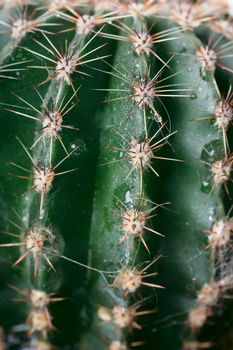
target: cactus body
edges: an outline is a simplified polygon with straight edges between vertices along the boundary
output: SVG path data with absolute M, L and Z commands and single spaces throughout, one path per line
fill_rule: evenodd
M 233 116 L 232 93 L 232 64 L 233 48 L 231 30 L 232 10 L 230 1 L 172 1 L 168 4 L 164 1 L 56 1 L 4 1 L 0 5 L 0 42 L 1 174 L 0 200 L 1 218 L 1 305 L 2 349 L 94 349 L 119 350 L 135 348 L 153 349 L 155 344 L 162 349 L 229 349 L 233 346 L 231 337 L 232 323 L 232 157 L 231 127 Z

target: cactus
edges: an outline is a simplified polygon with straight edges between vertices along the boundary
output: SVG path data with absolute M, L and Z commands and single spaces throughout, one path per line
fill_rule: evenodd
M 1 326 L 0 349 L 59 349 L 104 350 L 151 349 L 185 350 L 212 349 L 228 350 L 232 348 L 232 283 L 232 156 L 231 126 L 233 117 L 232 79 L 233 35 L 232 26 L 233 10 L 231 1 L 147 0 L 143 1 L 67 0 L 5 0 L 0 3 L 0 48 L 1 168 L 0 217 L 1 287 Z

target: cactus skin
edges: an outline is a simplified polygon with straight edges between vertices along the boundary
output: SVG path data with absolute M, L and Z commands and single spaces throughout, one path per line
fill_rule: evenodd
M 231 149 L 232 95 L 228 85 L 232 78 L 232 37 L 228 28 L 223 39 L 211 31 L 219 29 L 221 18 L 230 22 L 232 13 L 228 2 L 199 1 L 194 4 L 184 1 L 172 1 L 169 7 L 162 1 L 126 2 L 116 1 L 111 4 L 101 1 L 71 1 L 60 3 L 53 1 L 39 1 L 23 3 L 21 14 L 31 14 L 36 21 L 29 25 L 23 35 L 9 35 L 6 18 L 17 17 L 20 9 L 17 2 L 3 3 L 0 11 L 1 27 L 0 80 L 1 136 L 2 148 L 0 152 L 1 170 L 0 176 L 1 242 L 1 325 L 5 331 L 5 345 L 10 349 L 14 348 L 12 338 L 18 349 L 52 349 L 52 344 L 65 349 L 125 349 L 137 346 L 151 350 L 156 342 L 161 349 L 231 349 L 232 308 L 231 295 L 232 291 L 231 212 L 231 172 L 232 160 Z M 39 131 L 42 122 L 37 119 L 47 111 L 61 111 L 66 104 L 67 113 L 51 140 L 46 135 L 31 148 L 46 128 Z M 208 37 L 213 40 L 216 53 L 222 39 L 227 46 L 208 66 L 199 54 L 202 43 L 208 42 Z M 138 289 L 129 283 L 124 291 L 118 276 L 128 268 L 143 274 Z M 150 33 L 152 43 L 147 39 L 143 50 L 136 46 L 132 33 Z M 44 166 L 51 176 L 41 194 L 41 181 L 38 177 L 38 164 Z M 132 225 L 138 237 L 130 238 L 128 222 L 135 212 L 140 214 L 138 219 L 139 231 Z M 120 305 L 127 308 L 135 317 L 129 322 L 115 313 Z M 68 74 L 62 71 L 62 55 L 70 51 L 76 55 L 70 65 L 65 61 Z M 224 240 L 217 242 L 215 232 L 225 233 Z M 227 103 L 223 120 L 220 115 L 227 95 Z M 144 81 L 153 80 L 157 84 L 144 87 Z M 32 241 L 33 234 L 37 234 L 42 241 Z M 137 154 L 139 148 L 148 151 L 141 156 Z M 12 299 L 25 299 L 24 303 L 14 303 Z M 32 181 L 36 166 L 37 180 Z M 61 124 L 75 129 L 60 128 Z M 184 18 L 182 10 L 190 14 Z M 222 163 L 224 173 L 218 171 Z M 89 14 L 94 16 L 93 26 Z M 220 230 L 224 222 L 225 231 Z M 47 72 L 46 66 L 53 67 Z M 87 23 L 91 23 L 88 33 Z M 105 99 L 110 103 L 103 105 Z

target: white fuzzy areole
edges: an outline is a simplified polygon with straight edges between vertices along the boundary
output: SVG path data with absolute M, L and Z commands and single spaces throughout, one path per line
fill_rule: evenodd
M 226 0 L 227 2 L 228 8 L 228 12 L 230 16 L 233 16 L 233 0 Z
M 141 82 L 134 83 L 133 86 L 133 96 L 132 98 L 137 104 L 140 108 L 143 108 L 144 105 L 152 106 L 153 104 L 153 100 L 156 94 L 154 86 L 149 82 L 149 83 L 143 82 L 145 81 L 139 81 Z
M 26 249 L 31 251 L 35 257 L 36 256 L 41 255 L 42 251 L 45 246 L 46 242 L 50 245 L 52 245 L 54 241 L 55 237 L 51 231 L 47 228 L 38 228 L 34 227 L 34 228 L 27 232 L 26 239 L 25 238 L 26 245 Z
M 226 182 L 230 179 L 231 171 L 231 163 L 223 160 L 217 160 L 219 161 L 215 161 L 212 165 L 211 170 L 214 176 L 214 181 L 216 185 L 221 184 Z
M 133 0 L 129 0 L 127 5 L 122 4 L 122 8 L 120 12 L 125 14 L 126 13 L 127 13 L 135 17 L 149 16 L 155 14 L 157 11 L 157 7 L 158 5 L 153 2 L 155 1 L 148 0 L 141 2 Z
M 138 236 L 142 234 L 145 224 L 146 221 L 144 212 L 141 212 L 136 209 L 130 209 L 125 212 L 124 211 L 122 225 L 123 229 L 127 235 L 132 236 Z
M 130 293 L 135 293 L 138 288 L 140 287 L 142 280 L 140 271 L 139 271 L 126 268 L 120 272 L 114 281 L 113 285 L 120 288 L 124 291 Z
M 43 136 L 46 137 L 52 138 L 56 138 L 59 132 L 61 131 L 62 127 L 62 122 L 63 120 L 61 114 L 57 111 L 53 111 L 46 114 L 45 113 L 45 117 L 43 121 Z
M 33 334 L 35 332 L 41 332 L 43 337 L 46 338 L 48 330 L 52 329 L 51 317 L 49 313 L 41 310 L 33 309 L 30 313 L 28 318 L 29 328 L 29 334 Z
M 133 320 L 133 318 L 132 314 L 128 308 L 121 306 L 115 306 L 112 311 L 113 318 L 113 322 L 120 328 L 125 328 L 131 325 Z
M 20 18 L 15 21 L 14 22 L 11 31 L 11 37 L 16 40 L 19 41 L 25 36 L 30 29 L 34 26 L 32 21 L 29 21 L 25 18 Z
M 60 10 L 64 8 L 69 7 L 71 8 L 76 6 L 77 4 L 78 3 L 74 0 L 51 0 L 48 7 L 48 10 L 51 11 L 51 12 Z
M 105 307 L 102 307 L 102 306 L 98 308 L 98 317 L 104 322 L 111 322 L 112 320 L 112 314 L 111 310 Z
M 198 61 L 201 65 L 202 73 L 207 73 L 205 72 L 209 70 L 212 74 L 214 74 L 216 67 L 217 56 L 214 50 L 209 48 L 208 46 L 202 47 L 204 46 L 202 46 L 198 48 L 196 53 L 198 58 Z
M 130 148 L 129 153 L 131 157 L 130 159 L 134 168 L 138 170 L 148 168 L 149 165 L 154 157 L 153 152 L 150 145 L 148 141 L 146 139 L 145 141 L 140 143 L 136 139 L 132 139 L 132 140 L 130 144 Z
M 110 345 L 109 346 L 108 350 L 126 350 L 128 349 L 127 345 L 119 341 L 112 341 Z
M 135 52 L 140 56 L 140 55 L 144 55 L 149 56 L 151 49 L 153 45 L 153 41 L 151 35 L 146 32 L 142 32 L 140 33 L 135 33 L 135 34 L 130 36 L 130 41 L 132 42 L 134 49 Z
M 66 55 L 58 60 L 55 70 L 56 76 L 57 79 L 63 82 L 64 81 L 69 85 L 71 85 L 71 81 L 70 77 L 73 73 L 74 72 L 77 65 L 77 61 L 76 58 L 70 55 Z
M 32 289 L 30 295 L 31 302 L 33 307 L 40 309 L 44 309 L 48 306 L 49 302 L 49 296 L 43 291 Z
M 197 300 L 198 304 L 206 306 L 212 306 L 216 305 L 217 302 L 219 297 L 220 290 L 217 282 L 211 281 L 213 282 L 207 283 L 205 283 L 202 288 L 198 293 L 198 295 Z
M 55 175 L 53 169 L 49 168 L 43 168 L 37 167 L 34 172 L 34 184 L 35 190 L 36 192 L 40 192 L 47 193 L 51 189 L 53 180 Z
M 174 3 L 174 5 L 171 9 L 170 14 L 171 16 L 182 28 L 187 29 L 195 28 L 201 24 L 201 20 L 199 19 L 199 15 L 197 11 L 195 6 L 191 7 L 192 5 L 183 1 L 180 4 Z
M 216 106 L 215 110 L 215 114 L 216 118 L 214 125 L 219 128 L 223 128 L 226 130 L 228 129 L 229 125 L 233 118 L 233 109 L 228 101 L 224 100 L 221 100 Z
M 35 350 L 52 350 L 52 348 L 50 344 L 45 342 L 41 340 L 37 340 L 39 341 L 36 341 L 35 346 Z
M 76 32 L 80 35 L 86 35 L 90 33 L 93 29 L 96 24 L 97 20 L 96 20 L 95 16 L 88 15 L 84 15 L 79 17 L 78 17 L 76 21 Z
M 197 332 L 198 331 L 202 328 L 205 323 L 207 318 L 208 318 L 209 312 L 209 308 L 206 306 L 198 305 L 198 306 L 190 311 L 188 318 L 188 322 L 193 332 Z
M 233 226 L 232 220 L 226 219 L 221 219 L 214 223 L 214 224 L 208 236 L 208 239 L 211 247 L 215 250 L 219 248 L 226 247 L 229 242 L 232 234 Z
M 213 231 L 215 236 L 220 237 L 222 236 L 223 230 L 225 226 L 225 224 L 223 220 L 220 220 L 218 221 L 213 225 L 212 230 Z M 211 241 L 211 236 L 210 239 Z

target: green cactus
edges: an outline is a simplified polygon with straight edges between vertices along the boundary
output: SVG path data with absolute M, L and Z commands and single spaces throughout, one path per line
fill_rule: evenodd
M 1 326 L 0 349 L 75 349 L 88 350 L 165 349 L 169 350 L 214 349 L 229 350 L 233 347 L 232 334 L 233 321 L 232 304 L 232 155 L 231 126 L 233 118 L 232 80 L 233 34 L 232 27 L 233 10 L 231 1 L 147 0 L 143 1 L 69 0 L 7 0 L 0 2 L 0 107 L 1 111 L 0 190 L 1 270 L 0 304 Z

